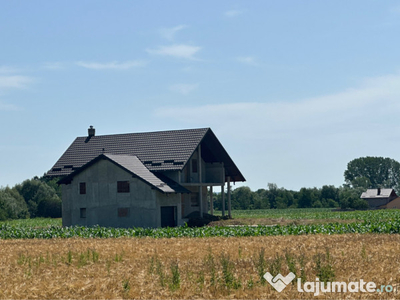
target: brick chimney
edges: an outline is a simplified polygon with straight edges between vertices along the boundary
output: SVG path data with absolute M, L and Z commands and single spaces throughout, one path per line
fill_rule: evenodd
M 91 125 L 88 130 L 88 137 L 92 137 L 95 136 L 95 127 L 94 129 L 92 125 Z

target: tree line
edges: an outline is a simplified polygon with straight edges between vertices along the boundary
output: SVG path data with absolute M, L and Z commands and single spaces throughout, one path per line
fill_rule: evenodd
M 302 188 L 298 191 L 289 190 L 272 183 L 268 183 L 266 188 L 262 188 L 254 191 L 245 186 L 234 189 L 231 194 L 231 201 L 232 209 L 273 209 L 296 208 L 318 208 L 323 207 L 349 209 L 363 209 L 368 208 L 368 203 L 360 198 L 361 193 L 370 188 L 393 188 L 396 192 L 400 192 L 400 163 L 390 158 L 376 157 L 362 157 L 350 161 L 344 173 L 345 183 L 341 186 L 325 185 L 321 188 Z M 57 184 L 58 178 L 50 178 L 43 176 L 27 180 L 12 187 L 0 188 L 0 220 L 35 217 L 61 217 L 61 189 Z M 214 193 L 213 200 L 215 209 L 222 209 L 222 194 Z
M 34 177 L 33 179 L 29 179 L 11 188 L 10 187 L 0 188 L 0 221 L 2 220 L 23 218 L 46 217 L 58 218 L 61 217 L 61 190 L 57 183 L 57 178 L 52 179 L 45 177 Z
M 262 188 L 255 191 L 246 186 L 236 188 L 231 193 L 231 205 L 232 209 L 248 210 L 253 209 L 274 209 L 297 208 L 332 208 L 353 209 L 364 209 L 368 208 L 368 203 L 359 197 L 364 190 L 359 188 L 345 187 L 347 186 L 336 187 L 332 185 L 325 185 L 321 188 L 302 188 L 298 191 L 288 190 L 284 188 L 279 188 L 275 183 L 268 183 L 266 190 Z M 214 208 L 222 210 L 222 197 L 221 193 L 214 193 Z M 225 192 L 225 199 L 227 199 L 227 195 Z
M 400 191 L 400 163 L 393 159 L 381 157 L 371 157 L 367 156 L 354 159 L 348 163 L 347 168 L 344 173 L 345 182 L 342 186 L 338 187 L 331 185 L 325 185 L 321 188 L 302 188 L 298 191 L 287 190 L 283 188 L 278 188 L 276 184 L 268 183 L 268 189 L 260 189 L 253 191 L 248 187 L 240 187 L 232 191 L 231 198 L 232 209 L 262 209 L 305 208 L 317 208 L 326 207 L 332 208 L 339 207 L 343 209 L 364 209 L 368 208 L 368 203 L 364 200 L 360 198 L 362 192 L 368 189 L 387 188 L 393 188 L 398 194 Z M 214 194 L 214 204 L 217 209 L 222 209 L 222 194 Z

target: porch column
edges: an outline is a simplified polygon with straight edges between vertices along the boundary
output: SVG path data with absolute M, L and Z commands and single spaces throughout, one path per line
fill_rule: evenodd
M 225 184 L 221 185 L 221 194 L 222 200 L 221 198 L 222 202 L 222 217 L 226 216 L 225 215 L 225 197 L 224 188 Z
M 201 154 L 201 144 L 199 144 L 198 149 L 198 167 L 199 185 L 199 198 L 200 218 L 203 218 L 203 205 L 202 188 L 202 171 Z
M 228 214 L 229 218 L 233 217 L 231 215 L 231 191 L 230 180 L 230 176 L 227 177 L 228 191 Z
M 213 215 L 213 186 L 210 186 L 210 214 Z

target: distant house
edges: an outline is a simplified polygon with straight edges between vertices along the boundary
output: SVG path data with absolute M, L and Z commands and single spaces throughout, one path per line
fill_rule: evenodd
M 392 189 L 384 189 L 379 188 L 377 189 L 369 189 L 365 192 L 363 192 L 360 198 L 365 199 L 368 203 L 370 208 L 388 208 L 394 205 L 394 203 L 390 203 L 398 197 L 394 190 Z
M 88 136 L 77 138 L 46 175 L 62 177 L 59 182 L 62 186 L 62 212 L 63 226 L 80 225 L 88 226 L 97 225 L 115 227 L 161 227 L 183 225 L 190 213 L 199 212 L 201 216 L 209 210 L 207 198 L 207 187 L 210 187 L 210 193 L 216 185 L 224 190 L 227 182 L 228 192 L 228 212 L 230 216 L 230 182 L 246 180 L 210 128 L 109 135 L 95 136 L 95 129 L 91 126 L 88 131 Z M 209 212 L 213 212 L 212 201 Z M 223 210 L 226 204 L 223 199 Z

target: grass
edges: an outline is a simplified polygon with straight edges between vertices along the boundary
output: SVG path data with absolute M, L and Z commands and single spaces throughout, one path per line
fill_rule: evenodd
M 313 298 L 312 294 L 297 292 L 296 285 L 292 284 L 279 294 L 266 282 L 261 280 L 263 274 L 268 271 L 274 276 L 280 271 L 285 277 L 291 270 L 304 280 L 314 281 L 317 276 L 322 280 L 331 280 L 349 282 L 362 280 L 375 282 L 378 287 L 382 284 L 395 286 L 400 280 L 398 269 L 400 262 L 400 235 L 368 235 L 346 234 L 344 235 L 325 235 L 190 239 L 186 238 L 166 239 L 132 239 L 128 238 L 114 239 L 62 239 L 40 240 L 0 240 L 0 299 L 43 298 L 88 298 L 92 299 L 129 298 L 154 299 L 176 298 L 233 299 L 274 299 Z M 394 293 L 382 295 L 366 293 L 323 294 L 323 298 L 355 298 L 360 299 L 383 298 L 397 298 Z M 123 261 L 114 261 L 116 253 L 123 253 Z
M 331 211 L 327 209 L 288 209 L 286 210 L 268 210 L 234 211 L 232 215 L 240 217 L 234 219 L 214 222 L 213 226 L 198 228 L 179 227 L 175 228 L 159 228 L 155 229 L 145 228 L 108 228 L 96 226 L 92 227 L 61 227 L 61 219 L 37 219 L 15 220 L 0 223 L 0 239 L 28 239 L 37 238 L 41 239 L 81 237 L 88 238 L 133 237 L 151 237 L 155 238 L 174 237 L 224 237 L 290 235 L 319 234 L 372 233 L 387 233 L 391 234 L 400 233 L 400 210 L 350 211 Z M 243 224 L 252 226 L 225 226 L 233 224 Z M 116 255 L 115 260 L 123 259 Z M 239 254 L 243 251 L 239 248 Z M 275 224 L 266 226 L 264 224 Z M 266 217 L 260 219 L 260 216 Z
M 41 228 L 53 226 L 62 226 L 62 219 L 60 218 L 54 218 L 56 219 L 50 218 L 34 218 L 30 219 L 19 219 L 3 221 L 0 221 L 0 226 L 3 225 L 9 225 L 15 227 L 24 227 L 37 228 Z
M 333 211 L 329 208 L 310 208 L 300 209 L 271 209 L 249 210 L 232 210 L 233 219 L 221 224 L 238 223 L 248 225 L 257 224 L 264 225 L 279 224 L 283 225 L 296 222 L 299 224 L 320 223 L 326 221 L 332 222 L 349 221 L 353 222 L 358 221 L 378 221 L 400 219 L 400 209 L 380 210 L 354 211 Z M 40 228 L 52 226 L 61 226 L 61 219 L 41 218 L 34 218 L 32 219 L 23 219 L 4 221 L 0 221 L 0 225 L 5 224 L 17 227 L 27 227 Z M 214 211 L 214 215 L 221 215 L 221 211 Z M 306 222 L 301 223 L 302 220 Z
M 376 210 L 354 211 L 334 211 L 330 208 L 299 208 L 295 209 L 271 209 L 249 210 L 233 210 L 232 215 L 234 219 L 268 219 L 277 220 L 281 219 L 290 220 L 345 220 L 370 221 L 392 219 L 396 219 L 400 218 L 400 209 Z M 221 215 L 221 211 L 214 211 L 216 215 Z

